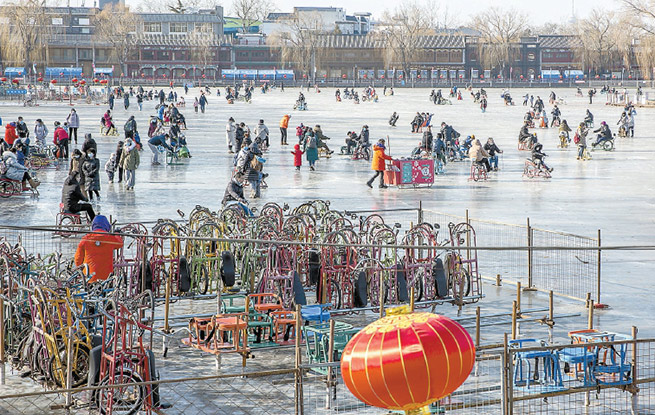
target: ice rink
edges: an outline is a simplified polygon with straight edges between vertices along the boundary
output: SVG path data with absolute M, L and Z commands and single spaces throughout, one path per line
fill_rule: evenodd
M 319 93 L 304 91 L 310 110 L 301 112 L 292 110 L 299 89 L 274 90 L 266 94 L 255 91 L 252 103 L 238 102 L 231 106 L 212 89 L 206 113 L 195 114 L 191 103 L 200 90 L 192 90 L 186 98 L 187 107 L 181 109 L 188 122 L 187 140 L 193 157 L 181 166 L 150 166 L 151 153 L 146 145 L 142 154 L 134 191 L 125 191 L 122 183 L 108 183 L 106 175 L 102 175 L 100 211 L 122 222 L 153 220 L 158 218 L 177 217 L 176 209 L 188 212 L 197 204 L 218 210 L 232 169 L 232 156 L 227 153 L 224 125 L 230 116 L 254 128 L 261 117 L 271 131 L 271 150 L 265 155 L 268 189 L 262 190 L 262 199 L 250 203 L 255 206 L 271 201 L 294 206 L 311 199 L 330 199 L 336 209 L 416 207 L 421 200 L 424 207 L 462 216 L 467 208 L 473 217 L 524 225 L 526 217 L 543 228 L 593 236 L 602 228 L 604 246 L 652 244 L 655 227 L 655 180 L 652 160 L 654 156 L 655 109 L 637 108 L 635 138 L 617 138 L 614 152 L 594 151 L 592 161 L 576 161 L 576 148 L 558 149 L 557 129 L 536 130 L 554 172 L 551 180 L 528 179 L 521 177 L 526 153 L 517 151 L 517 137 L 525 112 L 521 96 L 528 92 L 543 99 L 550 117 L 549 89 L 511 89 L 516 106 L 505 106 L 500 98 L 501 90 L 489 88 L 489 108 L 483 114 L 470 96 L 446 106 L 434 106 L 428 99 L 430 89 L 396 89 L 394 96 L 381 97 L 378 103 L 364 102 L 356 106 L 350 99 L 335 103 L 334 88 L 325 88 Z M 372 173 L 368 162 L 337 155 L 347 132 L 369 124 L 372 140 L 389 137 L 389 152 L 394 158 L 406 157 L 420 140 L 420 134 L 411 134 L 410 122 L 417 111 L 435 113 L 431 123 L 437 126 L 444 120 L 465 136 L 473 134 L 484 143 L 491 136 L 504 152 L 500 159 L 500 171 L 492 174 L 488 182 L 468 182 L 469 162 L 447 164 L 445 175 L 437 177 L 434 187 L 422 189 L 369 189 L 365 183 Z M 623 328 L 636 323 L 643 332 L 655 334 L 655 325 L 649 322 L 654 312 L 652 254 L 646 251 L 608 251 L 603 254 L 603 296 L 613 309 L 606 312 L 610 330 L 614 324 Z M 39 171 L 41 197 L 35 199 L 25 196 L 1 200 L 0 224 L 54 225 L 67 168 Z M 331 159 L 320 159 L 316 171 L 310 172 L 305 162 L 300 172 L 295 171 L 291 151 L 295 142 L 295 127 L 300 123 L 312 126 L 319 124 L 330 139 L 328 143 L 335 153 Z M 566 102 L 561 105 L 562 117 L 574 128 L 583 118 L 587 107 L 594 113 L 597 127 L 605 119 L 615 133 L 622 108 L 605 106 L 605 95 L 597 95 L 592 106 L 586 97 L 575 97 L 575 89 L 555 89 L 556 94 Z M 52 133 L 54 120 L 64 121 L 71 108 L 66 102 L 26 108 L 6 104 L 0 106 L 0 114 L 5 124 L 22 115 L 32 130 L 35 118 L 42 118 Z M 99 136 L 99 120 L 107 107 L 83 104 L 75 104 L 81 119 L 79 148 L 85 133 L 91 132 L 98 143 L 101 167 L 115 148 L 118 137 Z M 113 119 L 120 132 L 129 115 L 135 115 L 142 137 L 146 136 L 149 116 L 156 114 L 154 101 L 146 101 L 140 113 L 133 97 L 128 111 L 123 109 L 121 100 L 117 100 Z M 278 122 L 285 113 L 291 114 L 288 146 L 280 147 Z M 394 110 L 401 115 L 396 128 L 390 127 L 386 121 Z

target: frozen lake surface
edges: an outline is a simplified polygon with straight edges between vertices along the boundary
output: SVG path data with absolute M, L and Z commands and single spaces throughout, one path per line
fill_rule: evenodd
M 265 172 L 270 174 L 261 200 L 252 202 L 255 206 L 271 201 L 295 206 L 306 200 L 329 199 L 335 209 L 374 209 L 416 207 L 421 200 L 425 208 L 460 215 L 468 208 L 471 217 L 521 224 L 529 217 L 535 226 L 590 236 L 602 228 L 604 245 L 622 245 L 653 244 L 655 227 L 655 182 L 653 165 L 655 136 L 655 109 L 637 108 L 635 139 L 616 139 L 616 148 L 614 152 L 594 151 L 592 161 L 577 161 L 575 148 L 557 149 L 557 129 L 536 130 L 554 172 L 551 180 L 531 180 L 521 177 L 526 153 L 517 151 L 516 142 L 526 108 L 521 105 L 521 95 L 528 93 L 541 96 L 550 115 L 547 89 L 511 90 L 517 106 L 503 106 L 499 89 L 490 89 L 488 110 L 484 114 L 468 95 L 449 106 L 434 106 L 428 99 L 430 89 L 397 89 L 392 97 L 381 97 L 378 103 L 335 102 L 333 88 L 325 89 L 319 94 L 304 91 L 310 110 L 302 112 L 292 111 L 299 90 L 288 88 L 283 92 L 276 90 L 264 95 L 256 91 L 251 104 L 239 102 L 229 106 L 223 97 L 210 96 L 206 114 L 194 113 L 191 103 L 199 90 L 190 91 L 184 112 L 189 128 L 186 133 L 193 158 L 181 166 L 150 166 L 150 149 L 143 149 L 134 191 L 125 191 L 122 184 L 109 184 L 106 175 L 102 175 L 100 211 L 122 222 L 145 221 L 177 216 L 176 209 L 189 212 L 196 204 L 218 209 L 232 169 L 232 156 L 228 154 L 225 142 L 225 123 L 230 116 L 254 128 L 261 117 L 271 131 L 271 150 L 266 156 Z M 372 140 L 389 136 L 391 156 L 406 157 L 420 140 L 420 135 L 411 133 L 410 122 L 417 111 L 434 113 L 433 124 L 449 123 L 464 136 L 473 134 L 483 142 L 491 136 L 504 152 L 500 161 L 500 171 L 483 183 L 468 182 L 469 163 L 451 163 L 430 189 L 369 189 L 364 182 L 372 175 L 369 162 L 352 160 L 337 154 L 347 132 L 369 124 Z M 626 332 L 632 324 L 640 327 L 642 337 L 655 334 L 653 295 L 653 258 L 647 251 L 605 251 L 603 255 L 603 300 L 613 309 L 600 312 L 603 328 Z M 1 200 L 0 224 L 54 225 L 66 169 L 41 171 L 40 198 L 17 197 Z M 285 113 L 291 114 L 289 144 L 295 144 L 295 126 L 320 124 L 336 154 L 330 159 L 320 159 L 314 173 L 305 164 L 299 173 L 293 167 L 292 145 L 280 147 L 278 122 Z M 582 120 L 588 107 L 593 112 L 597 125 L 605 119 L 614 131 L 622 109 L 605 105 L 605 95 L 599 95 L 592 106 L 586 98 L 575 97 L 575 89 L 559 89 L 555 92 L 566 101 L 561 107 L 562 117 L 573 127 Z M 31 128 L 36 118 L 43 118 L 52 134 L 54 120 L 63 122 L 71 107 L 66 103 L 47 103 L 39 107 L 27 108 L 6 105 L 0 106 L 0 115 L 6 124 L 22 114 Z M 107 107 L 83 104 L 75 104 L 81 119 L 80 137 L 90 131 L 98 143 L 101 167 L 115 148 L 118 138 L 99 136 L 99 120 Z M 148 100 L 140 113 L 133 97 L 128 112 L 117 99 L 114 120 L 120 132 L 129 115 L 135 115 L 141 133 L 145 138 L 149 116 L 155 114 L 154 102 Z M 387 120 L 394 110 L 401 116 L 396 128 L 389 127 Z

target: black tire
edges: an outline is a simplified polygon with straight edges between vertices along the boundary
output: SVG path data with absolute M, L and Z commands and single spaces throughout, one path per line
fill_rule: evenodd
M 402 265 L 398 264 L 396 267 L 396 279 L 397 299 L 399 303 L 405 303 L 409 302 L 409 293 L 406 276 L 404 270 L 402 269 Z
M 178 262 L 179 284 L 179 291 L 182 293 L 188 292 L 191 287 L 191 281 L 188 263 L 185 257 L 180 257 Z
M 233 254 L 229 251 L 224 251 L 221 255 L 221 276 L 224 286 L 229 287 L 234 286 L 235 282 L 235 262 Z
M 606 151 L 612 151 L 614 148 L 614 142 L 610 140 L 611 141 L 605 141 L 603 144 L 603 149 Z
M 361 271 L 357 276 L 354 289 L 354 304 L 355 308 L 361 308 L 367 306 L 367 290 L 368 292 L 367 283 L 367 279 L 365 271 Z
M 329 282 L 331 290 L 330 295 L 328 299 L 328 303 L 332 304 L 332 310 L 337 310 L 341 308 L 341 288 L 334 280 Z
M 205 265 L 201 265 L 199 271 L 197 278 L 198 285 L 197 292 L 202 295 L 206 294 L 208 290 L 209 284 L 209 271 Z
M 113 378 L 113 384 L 129 384 L 134 383 L 134 386 L 126 386 L 122 388 L 113 388 L 114 393 L 112 397 L 113 401 L 111 414 L 134 415 L 137 413 L 143 404 L 146 395 L 144 386 L 139 383 L 143 382 L 140 376 L 131 370 L 126 368 L 121 369 L 119 368 Z M 107 388 L 94 391 L 94 400 L 101 414 L 106 415 L 111 413 L 107 409 L 108 398 L 106 395 L 110 389 Z M 109 375 L 100 381 L 99 386 L 108 385 L 110 380 Z M 126 395 L 129 399 L 121 399 Z

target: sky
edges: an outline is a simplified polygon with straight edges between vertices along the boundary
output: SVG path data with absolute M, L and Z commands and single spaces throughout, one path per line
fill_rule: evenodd
M 480 11 L 490 7 L 513 8 L 527 14 L 531 24 L 540 25 L 549 22 L 557 22 L 568 21 L 571 16 L 572 2 L 575 2 L 575 13 L 577 18 L 585 18 L 593 7 L 604 9 L 616 9 L 620 7 L 619 0 L 539 0 L 535 1 L 517 0 L 460 0 L 452 1 L 436 0 L 439 4 L 448 5 L 449 14 L 456 14 L 460 24 L 466 23 L 470 17 Z M 277 6 L 279 12 L 290 12 L 294 6 L 328 6 L 344 8 L 348 14 L 358 12 L 371 12 L 376 17 L 380 16 L 385 9 L 392 9 L 400 2 L 398 0 L 272 0 Z M 150 2 L 162 2 L 166 4 L 173 4 L 176 0 L 125 0 L 128 5 L 135 6 L 145 1 Z M 59 4 L 65 4 L 69 1 L 72 6 L 79 5 L 83 0 L 57 0 Z M 228 16 L 232 0 L 219 0 L 226 10 Z M 92 5 L 94 0 L 85 0 L 86 7 Z
M 568 21 L 571 16 L 572 0 L 539 0 L 535 1 L 517 0 L 458 0 L 456 1 L 438 1 L 438 3 L 448 5 L 449 13 L 454 13 L 460 16 L 459 20 L 463 23 L 476 13 L 492 6 L 504 8 L 514 8 L 527 14 L 532 24 L 539 25 L 548 22 Z M 314 0 L 303 3 L 302 0 L 274 0 L 280 11 L 290 11 L 295 6 L 324 6 L 343 7 L 349 13 L 369 11 L 378 16 L 386 9 L 392 9 L 400 2 L 396 0 Z M 594 7 L 610 9 L 619 7 L 619 0 L 574 0 L 577 18 L 585 18 L 589 11 Z

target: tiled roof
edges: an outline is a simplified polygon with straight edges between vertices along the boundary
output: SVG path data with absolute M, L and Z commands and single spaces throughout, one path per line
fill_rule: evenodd
M 579 36 L 571 35 L 540 35 L 539 37 L 540 47 L 543 49 L 573 49 L 582 47 L 582 42 Z
M 141 46 L 164 46 L 177 47 L 200 46 L 218 46 L 227 43 L 224 36 L 208 35 L 179 35 L 145 34 L 140 34 L 133 39 L 135 43 Z
M 354 48 L 358 49 L 377 48 L 384 48 L 384 41 L 380 38 L 369 35 L 337 35 L 331 34 L 321 36 L 319 42 L 319 47 L 328 48 Z M 463 36 L 451 35 L 433 35 L 420 37 L 419 46 L 421 48 L 435 49 L 464 48 L 465 45 Z

